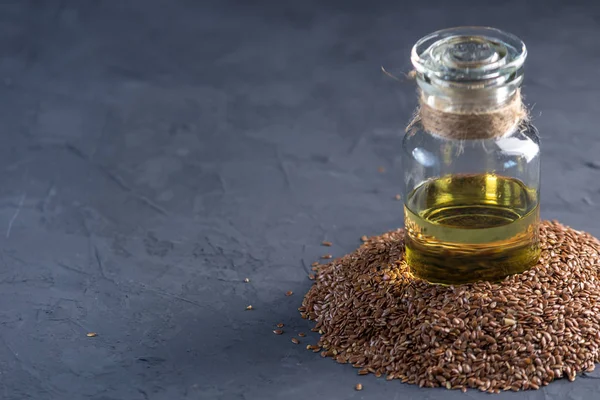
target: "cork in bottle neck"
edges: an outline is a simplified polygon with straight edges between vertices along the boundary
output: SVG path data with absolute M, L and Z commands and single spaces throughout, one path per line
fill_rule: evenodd
M 523 76 L 523 64 L 526 57 L 526 48 L 522 41 L 512 35 L 492 28 L 465 27 L 444 30 L 433 33 L 423 38 L 416 43 L 412 51 L 412 61 L 417 73 L 416 78 L 420 91 L 419 101 L 420 107 L 418 115 L 425 130 L 435 134 L 458 139 L 471 139 L 490 138 L 502 136 L 526 119 L 527 112 L 521 101 L 520 86 Z

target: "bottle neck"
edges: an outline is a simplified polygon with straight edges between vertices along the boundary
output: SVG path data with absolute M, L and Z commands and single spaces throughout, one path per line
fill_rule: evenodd
M 520 85 L 516 82 L 502 86 L 482 88 L 474 88 L 471 86 L 467 88 L 456 87 L 442 87 L 428 83 L 420 79 L 417 79 L 419 90 L 419 100 L 421 104 L 442 112 L 467 114 L 471 113 L 475 114 L 487 112 L 500 108 L 514 101 L 520 94 Z
M 522 103 L 518 84 L 491 87 L 475 88 L 471 85 L 468 89 L 460 86 L 448 87 L 435 86 L 424 82 L 420 82 L 420 97 L 419 120 L 425 130 L 430 133 L 450 139 L 457 140 L 489 139 L 501 137 L 514 130 L 524 121 L 528 118 L 527 110 Z

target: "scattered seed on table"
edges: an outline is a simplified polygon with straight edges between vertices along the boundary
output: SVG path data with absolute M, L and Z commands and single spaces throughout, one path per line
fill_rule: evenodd
M 284 324 L 282 323 L 278 323 L 276 326 L 279 328 L 283 328 L 284 326 Z
M 314 280 L 315 279 L 315 275 L 313 274 L 309 274 L 308 276 L 310 280 Z
M 294 337 L 290 340 L 295 344 L 299 344 L 300 343 L 298 339 Z
M 283 334 L 283 331 L 279 329 L 275 330 L 273 330 L 273 333 L 277 335 L 279 335 Z
M 88 337 L 96 337 L 97 335 L 98 334 L 94 332 L 90 332 L 85 335 Z
M 451 286 L 432 285 L 414 278 L 404 260 L 404 231 L 398 230 L 369 238 L 362 236 L 364 244 L 354 252 L 320 267 L 315 283 L 305 296 L 299 312 L 316 323 L 311 330 L 320 333 L 319 346 L 306 348 L 377 375 L 393 374 L 392 379 L 415 385 L 463 390 L 470 388 L 492 393 L 508 390 L 517 391 L 540 388 L 561 377 L 574 380 L 579 373 L 593 369 L 600 357 L 600 242 L 589 234 L 577 231 L 555 222 L 543 221 L 540 226 L 541 255 L 538 264 L 525 273 L 511 276 L 499 282 L 482 282 Z
M 253 306 L 252 305 L 248 305 L 246 308 L 246 310 L 254 310 Z
M 385 172 L 385 168 L 383 166 L 379 166 L 381 167 L 378 167 L 378 171 L 379 173 L 383 173 Z
M 321 264 L 318 262 L 314 262 L 310 265 L 313 267 L 317 267 Z
M 303 332 L 301 332 L 297 334 L 299 335 L 297 336 L 301 337 L 305 337 L 307 335 Z
M 322 244 L 324 246 L 328 247 L 332 246 L 332 242 L 327 241 L 323 241 Z
M 249 278 L 245 278 L 244 281 L 245 283 L 249 283 L 250 281 L 250 279 Z
M 355 386 L 355 390 L 357 391 L 361 391 L 363 388 L 362 384 L 358 383 Z
M 331 254 L 327 254 L 320 257 L 323 259 L 332 259 L 333 256 Z
M 400 194 L 396 194 L 395 196 L 395 200 L 399 200 L 398 201 L 402 199 L 401 195 Z
M 292 291 L 288 291 L 284 294 L 289 297 L 290 296 L 294 293 Z

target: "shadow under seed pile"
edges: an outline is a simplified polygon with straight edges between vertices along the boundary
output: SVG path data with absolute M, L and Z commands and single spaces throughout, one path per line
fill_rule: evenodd
M 475 388 L 486 391 L 536 389 L 564 376 L 573 381 L 578 372 L 591 371 L 599 360 L 600 332 L 600 242 L 589 234 L 577 231 L 555 222 L 542 222 L 541 229 L 542 254 L 538 265 L 525 273 L 509 277 L 498 283 L 481 282 L 457 286 L 432 285 L 412 277 L 404 260 L 403 230 L 399 230 L 371 238 L 354 252 L 318 268 L 315 283 L 305 297 L 301 309 L 303 317 L 316 321 L 315 329 L 322 333 L 319 343 L 327 355 L 342 363 L 351 363 L 364 374 L 369 372 L 421 386 L 458 389 Z

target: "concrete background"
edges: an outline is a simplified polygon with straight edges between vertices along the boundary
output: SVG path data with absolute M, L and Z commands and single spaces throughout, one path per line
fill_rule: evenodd
M 98 1 L 84 0 L 46 1 L 0 1 L 0 399 L 172 400 L 177 399 L 432 399 L 485 398 L 482 394 L 420 389 L 393 381 L 357 376 L 355 370 L 304 350 L 316 337 L 310 334 L 300 346 L 290 343 L 290 335 L 273 336 L 274 324 L 284 322 L 289 333 L 311 329 L 296 311 L 311 282 L 306 278 L 310 264 L 327 251 L 338 257 L 355 249 L 361 237 L 402 226 L 402 206 L 393 196 L 401 190 L 400 151 L 402 133 L 416 103 L 413 85 L 397 83 L 381 74 L 381 65 L 393 72 L 408 71 L 410 46 L 420 37 L 434 30 L 459 25 L 490 25 L 518 34 L 529 47 L 524 90 L 543 140 L 542 215 L 600 236 L 600 186 L 599 129 L 600 13 L 597 3 L 544 1 L 449 2 L 349 1 Z M 572 382 L 559 381 L 537 392 L 500 394 L 497 399 L 577 399 L 598 396 L 600 382 L 592 376 Z M 319 245 L 323 239 L 335 243 L 330 250 Z M 352 389 L 360 380 L 363 392 Z

